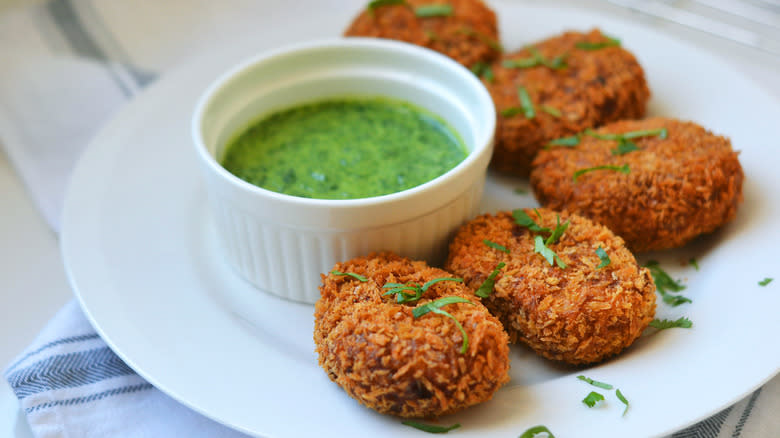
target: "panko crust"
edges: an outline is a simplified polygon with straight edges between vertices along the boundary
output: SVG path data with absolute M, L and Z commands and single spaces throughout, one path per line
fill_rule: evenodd
M 383 296 L 385 284 L 414 282 L 421 285 L 433 279 L 454 276 L 445 271 L 389 253 L 378 253 L 337 264 L 335 270 L 363 275 L 369 280 L 362 282 L 349 276 L 322 275 L 321 298 L 316 304 L 314 338 L 320 364 L 331 379 L 362 404 L 381 413 L 413 418 L 432 418 L 456 412 L 489 399 L 508 380 L 509 358 L 508 336 L 501 325 L 462 282 L 444 281 L 433 284 L 417 303 L 397 304 L 394 296 Z M 466 331 L 469 343 L 466 353 L 461 353 L 462 335 L 452 320 L 444 316 L 430 313 L 414 319 L 412 311 L 415 307 L 445 296 L 456 296 L 466 298 L 475 304 L 461 303 L 447 305 L 442 308 L 456 318 Z
M 501 52 L 496 14 L 482 0 L 450 0 L 446 3 L 452 5 L 454 13 L 450 16 L 428 17 L 416 17 L 414 8 L 435 3 L 428 0 L 407 0 L 405 4 L 387 5 L 376 8 L 372 11 L 364 10 L 357 16 L 344 33 L 345 36 L 374 37 L 399 40 L 425 47 L 443 53 L 466 67 L 471 68 L 479 62 L 487 63 L 499 56 Z
M 596 50 L 586 50 L 576 47 L 577 43 L 584 42 L 596 43 L 608 40 L 597 28 L 587 33 L 569 32 L 532 44 L 542 56 L 549 60 L 565 55 L 566 68 L 554 69 L 543 65 L 526 68 L 511 68 L 503 66 L 503 61 L 529 58 L 533 53 L 527 48 L 505 55 L 492 66 L 494 81 L 483 80 L 491 94 L 498 114 L 495 150 L 490 164 L 496 170 L 521 176 L 528 176 L 533 158 L 551 140 L 576 134 L 582 130 L 618 120 L 644 117 L 650 95 L 643 69 L 632 53 L 617 45 Z M 521 113 L 510 116 L 501 115 L 503 110 L 520 106 L 518 86 L 524 86 L 536 108 L 536 115 L 530 120 Z M 560 111 L 560 117 L 543 111 L 543 105 Z
M 568 220 L 570 224 L 558 243 L 548 245 L 568 266 L 564 269 L 550 265 L 542 255 L 534 252 L 534 233 L 516 224 L 511 212 L 499 212 L 495 216 L 487 214 L 479 216 L 460 228 L 451 244 L 446 269 L 463 277 L 470 287 L 477 288 L 502 261 L 507 265 L 497 275 L 493 293 L 482 302 L 502 322 L 512 341 L 525 343 L 543 357 L 576 365 L 596 363 L 619 353 L 634 342 L 655 316 L 655 286 L 648 270 L 638 265 L 633 255 L 626 249 L 622 240 L 605 227 L 574 214 L 560 213 L 561 224 Z M 523 210 L 542 227 L 555 228 L 557 212 L 541 208 L 537 210 L 541 217 L 532 209 Z M 601 261 L 595 251 L 602 247 L 612 261 L 607 267 L 597 268 Z M 484 243 L 485 239 L 506 247 L 510 254 L 489 247 Z
M 654 136 L 631 139 L 641 149 L 619 156 L 611 154 L 617 141 L 600 140 L 584 134 L 578 147 L 543 150 L 536 158 L 530 180 L 537 200 L 544 206 L 578 213 L 604 225 L 623 238 L 634 252 L 668 249 L 683 246 L 699 235 L 708 233 L 733 220 L 743 198 L 742 191 L 744 176 L 738 157 L 727 138 L 716 135 L 696 123 L 660 117 L 637 121 L 620 121 L 605 126 L 595 132 L 617 134 L 648 129 L 667 128 L 667 139 Z M 577 170 L 600 165 L 629 166 L 630 174 L 608 171 L 598 171 L 581 175 L 575 182 L 572 176 Z

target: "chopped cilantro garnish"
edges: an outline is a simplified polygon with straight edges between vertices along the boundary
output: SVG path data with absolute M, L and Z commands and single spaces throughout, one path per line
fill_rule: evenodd
M 599 133 L 591 129 L 586 129 L 583 134 L 602 140 L 613 141 L 617 141 L 618 143 L 617 147 L 611 151 L 612 155 L 621 155 L 641 149 L 633 142 L 629 140 L 633 139 L 651 136 L 657 136 L 662 139 L 667 138 L 668 133 L 666 128 L 661 128 L 655 129 L 633 131 L 620 134 L 605 133 L 605 134 Z
M 581 401 L 586 405 L 591 408 L 595 406 L 597 402 L 602 401 L 604 400 L 604 396 L 598 392 L 592 391 Z
M 682 317 L 673 321 L 665 319 L 661 320 L 657 319 L 652 320 L 649 325 L 657 329 L 662 330 L 672 328 L 692 328 L 692 323 L 687 317 Z
M 757 283 L 761 286 L 766 286 L 773 281 L 773 278 L 771 278 L 767 277 Z
M 502 61 L 502 66 L 506 68 L 526 68 L 533 67 L 539 65 L 539 61 L 533 57 L 529 57 L 527 58 L 511 59 L 507 59 Z
M 623 155 L 633 151 L 639 150 L 639 147 L 634 143 L 629 140 L 619 140 L 616 148 L 611 150 L 611 155 Z
M 438 40 L 438 36 L 434 31 L 426 29 L 424 32 L 426 36 L 430 41 L 434 41 Z M 472 72 L 474 72 L 474 67 L 472 67 Z M 485 64 L 480 62 L 476 64 Z M 475 72 L 476 75 L 479 76 L 479 74 Z
M 500 262 L 483 283 L 479 287 L 474 294 L 482 298 L 486 298 L 492 293 L 495 283 L 495 279 L 501 269 L 505 266 L 505 262 Z
M 341 276 L 349 276 L 354 278 L 362 282 L 367 282 L 368 280 L 366 277 L 359 274 L 354 273 L 350 272 L 341 272 L 336 270 L 332 270 L 330 273 L 334 275 Z
M 519 85 L 518 90 L 518 94 L 521 106 L 524 116 L 528 119 L 533 119 L 535 116 L 535 109 L 532 101 L 525 87 Z
M 452 5 L 446 4 L 431 4 L 429 5 L 420 5 L 415 8 L 415 15 L 422 18 L 429 17 L 434 17 L 451 16 L 454 10 Z
M 564 224 L 560 224 L 560 216 L 556 213 L 556 227 L 548 238 L 545 242 L 546 245 L 557 243 L 560 238 L 569 226 L 570 222 L 568 219 Z
M 609 266 L 611 262 L 611 260 L 605 250 L 600 246 L 596 249 L 595 254 L 600 258 L 600 263 L 597 267 L 597 269 L 600 269 Z
M 530 428 L 523 432 L 518 438 L 542 438 L 537 436 L 541 434 L 546 434 L 548 438 L 555 438 L 551 431 L 547 427 L 542 425 L 538 425 Z
M 574 135 L 572 136 L 564 137 L 553 140 L 547 143 L 547 146 L 556 146 L 573 147 L 579 145 L 580 141 L 580 135 Z
M 382 295 L 389 295 L 396 294 L 398 303 L 406 303 L 419 300 L 427 289 L 437 282 L 446 281 L 462 282 L 463 280 L 459 278 L 453 278 L 445 277 L 433 279 L 421 286 L 415 282 L 403 284 L 399 283 L 387 283 L 382 287 L 385 289 L 391 289 Z M 414 293 L 407 293 L 407 291 L 412 292 Z
M 464 329 L 458 320 L 451 314 L 441 309 L 443 306 L 456 303 L 466 303 L 473 304 L 472 302 L 464 298 L 456 296 L 447 296 L 414 308 L 412 312 L 414 319 L 418 318 L 430 312 L 433 313 L 442 315 L 452 319 L 461 333 L 463 338 L 462 346 L 460 351 L 462 355 L 468 350 L 468 338 Z
M 651 260 L 644 265 L 649 269 L 652 276 L 658 292 L 661 296 L 664 302 L 674 307 L 681 304 L 693 302 L 689 298 L 679 295 L 674 295 L 668 292 L 679 292 L 685 289 L 687 287 L 673 279 L 662 269 L 657 261 Z
M 695 258 L 690 258 L 689 260 L 689 264 L 694 267 L 697 272 L 700 268 L 698 262 Z
M 585 50 L 597 50 L 609 47 L 618 46 L 621 44 L 620 40 L 615 38 L 604 35 L 607 41 L 597 42 L 593 42 L 581 41 L 576 43 L 575 46 L 580 49 Z
M 579 176 L 593 171 L 604 170 L 609 170 L 616 171 L 625 174 L 631 173 L 628 164 L 624 164 L 623 166 L 605 165 L 581 169 L 576 171 L 573 176 L 573 181 L 576 182 Z
M 583 375 L 580 375 L 576 377 L 580 380 L 587 382 L 587 383 L 600 388 L 609 390 L 613 388 L 613 386 L 609 384 L 602 382 L 596 381 Z
M 434 433 L 438 434 L 445 433 L 458 428 L 462 426 L 458 423 L 454 424 L 450 426 L 443 426 L 427 424 L 407 420 L 402 422 L 402 424 L 430 433 Z
M 560 110 L 554 107 L 547 105 L 540 105 L 540 109 L 556 118 L 561 118 L 562 114 Z
M 529 47 L 528 50 L 532 56 L 525 58 L 503 60 L 502 65 L 507 68 L 528 68 L 542 65 L 555 70 L 566 68 L 566 64 L 565 60 L 568 54 L 559 55 L 552 59 L 545 58 L 536 47 Z
M 545 232 L 550 233 L 553 231 L 548 228 L 544 228 L 538 225 L 524 210 L 520 209 L 515 209 L 512 213 L 516 223 L 519 225 L 529 229 L 530 231 L 535 232 Z M 536 210 L 538 216 L 538 211 Z
M 535 244 L 534 248 L 534 252 L 540 254 L 552 265 L 557 264 L 561 269 L 565 269 L 567 266 L 554 251 L 547 247 L 542 237 L 538 235 L 534 239 Z
M 523 109 L 519 107 L 510 107 L 505 109 L 501 110 L 501 115 L 505 117 L 510 117 L 519 114 L 523 112 Z
M 539 226 L 523 209 L 517 209 L 512 212 L 517 224 L 526 228 L 535 233 L 551 233 L 546 240 L 539 235 L 534 236 L 534 244 L 535 242 L 534 252 L 541 254 L 551 265 L 557 264 L 560 268 L 565 269 L 567 266 L 554 251 L 549 248 L 548 245 L 557 243 L 568 227 L 571 222 L 567 220 L 564 224 L 560 224 L 560 215 L 556 216 L 557 220 L 557 224 L 554 230 Z M 538 210 L 534 209 L 537 215 L 541 218 Z
M 482 78 L 491 83 L 494 79 L 494 75 L 491 66 L 488 64 L 480 61 L 476 63 L 471 67 L 471 71 L 478 77 Z
M 483 242 L 486 245 L 494 249 L 496 249 L 505 253 L 510 254 L 510 250 L 508 249 L 504 246 L 491 241 L 487 239 L 484 239 Z
M 627 399 L 624 396 L 619 389 L 616 389 L 616 395 L 619 400 L 624 404 L 625 404 L 625 408 L 622 415 L 625 416 L 626 413 L 629 407 L 629 403 Z
M 369 14 L 373 14 L 373 11 L 380 7 L 393 5 L 397 5 L 406 4 L 406 0 L 373 0 L 369 2 L 367 7 Z

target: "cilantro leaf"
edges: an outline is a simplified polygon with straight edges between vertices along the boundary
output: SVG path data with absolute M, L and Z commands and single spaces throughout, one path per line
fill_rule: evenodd
M 427 424 L 417 422 L 409 420 L 405 420 L 407 421 L 402 421 L 402 424 L 412 427 L 425 432 L 438 434 L 445 433 L 458 428 L 462 426 L 458 423 L 456 423 L 450 426 L 443 426 Z
M 547 143 L 546 147 L 554 146 L 573 147 L 579 145 L 580 141 L 580 135 L 574 135 L 572 136 L 564 137 L 553 140 Z
M 406 303 L 416 301 L 420 299 L 425 291 L 434 284 L 441 281 L 449 281 L 462 282 L 463 280 L 459 278 L 454 278 L 445 277 L 433 279 L 420 286 L 419 284 L 412 282 L 404 284 L 398 283 L 387 283 L 382 287 L 385 289 L 391 289 L 382 295 L 389 295 L 396 294 L 397 298 L 397 303 Z
M 524 210 L 520 209 L 515 209 L 512 213 L 516 223 L 521 226 L 527 228 L 533 232 L 543 232 L 550 233 L 553 231 L 548 228 L 542 227 L 537 224 Z M 537 213 L 538 216 L 538 210 Z
M 688 263 L 694 267 L 696 271 L 699 271 L 700 268 L 698 262 L 695 258 L 690 258 Z
M 540 109 L 556 118 L 560 118 L 562 115 L 561 111 L 558 109 L 549 105 L 540 105 Z
M 649 269 L 652 276 L 658 292 L 661 296 L 664 302 L 672 306 L 677 306 L 681 304 L 693 302 L 689 298 L 679 295 L 675 295 L 668 293 L 668 291 L 679 292 L 687 288 L 686 286 L 674 280 L 662 269 L 657 261 L 651 260 L 644 265 Z
M 578 379 L 586 382 L 587 383 L 600 388 L 609 390 L 613 388 L 614 387 L 610 384 L 605 383 L 594 380 L 583 375 L 580 375 L 576 377 L 578 378 Z
M 510 254 L 510 250 L 508 249 L 504 246 L 491 241 L 487 239 L 484 239 L 483 242 L 486 245 L 491 248 L 501 251 L 505 253 Z
M 581 401 L 586 405 L 591 408 L 595 406 L 597 402 L 602 401 L 604 400 L 604 396 L 598 392 L 592 391 Z
M 662 330 L 672 328 L 692 328 L 692 323 L 687 317 L 682 317 L 678 319 L 673 321 L 665 319 L 660 320 L 656 318 L 650 322 L 649 326 Z
M 518 94 L 521 106 L 524 116 L 528 119 L 534 119 L 536 112 L 533 103 L 530 97 L 526 88 L 522 86 L 518 86 Z
M 610 170 L 619 172 L 625 174 L 630 174 L 630 169 L 627 163 L 622 166 L 604 165 L 581 169 L 576 171 L 573 176 L 573 180 L 575 183 L 580 175 L 587 173 L 599 170 Z
M 486 298 L 492 293 L 495 283 L 495 279 L 501 269 L 506 266 L 504 262 L 500 262 L 483 283 L 479 287 L 474 294 L 482 298 Z
M 445 316 L 453 320 L 462 335 L 463 340 L 460 352 L 463 354 L 468 350 L 468 337 L 461 323 L 451 314 L 441 309 L 443 306 L 456 303 L 466 303 L 473 304 L 472 302 L 464 298 L 456 296 L 447 296 L 427 303 L 414 308 L 412 312 L 414 319 L 418 318 L 428 313 L 433 313 Z
M 600 246 L 594 251 L 599 258 L 601 262 L 600 263 L 597 267 L 597 269 L 600 269 L 609 266 L 611 262 L 611 260 L 605 250 Z
M 622 155 L 626 154 L 630 152 L 639 150 L 639 147 L 634 143 L 629 140 L 619 140 L 618 145 L 615 149 L 611 150 L 611 155 Z
M 763 287 L 766 286 L 773 281 L 773 278 L 772 278 L 767 277 L 762 280 L 758 282 L 758 286 L 759 285 Z
M 452 5 L 448 4 L 432 4 L 428 5 L 420 5 L 415 8 L 415 15 L 420 18 L 433 17 L 452 16 L 454 10 Z
M 535 438 L 541 434 L 547 434 L 547 438 L 555 438 L 551 431 L 547 427 L 542 425 L 538 425 L 530 428 L 523 432 L 518 438 Z
M 605 35 L 606 41 L 598 42 L 593 42 L 581 41 L 576 43 L 575 46 L 580 49 L 589 51 L 598 50 L 609 47 L 621 46 L 621 40 Z
M 354 278 L 362 282 L 367 282 L 368 280 L 366 277 L 359 274 L 354 273 L 350 272 L 341 272 L 337 270 L 332 270 L 330 273 L 337 276 L 349 276 Z
M 624 396 L 619 389 L 616 389 L 616 395 L 619 400 L 624 404 L 625 404 L 625 408 L 623 412 L 622 416 L 625 416 L 626 412 L 627 412 L 629 407 L 629 403 L 627 399 Z
M 489 82 L 493 82 L 494 78 L 494 74 L 490 65 L 482 61 L 476 63 L 471 67 L 471 71 L 478 77 L 485 79 Z
M 549 245 L 552 244 L 557 243 L 561 236 L 563 235 L 570 224 L 570 221 L 568 220 L 563 224 L 560 223 L 560 216 L 556 213 L 556 223 L 557 221 L 556 227 L 551 233 L 551 234 L 545 242 L 545 245 Z
M 369 13 L 373 13 L 374 10 L 380 7 L 384 6 L 397 5 L 406 4 L 406 0 L 372 0 L 367 7 Z
M 535 245 L 534 252 L 540 254 L 549 262 L 551 266 L 557 264 L 561 269 L 565 269 L 567 266 L 554 251 L 547 247 L 542 237 L 537 234 L 534 239 Z

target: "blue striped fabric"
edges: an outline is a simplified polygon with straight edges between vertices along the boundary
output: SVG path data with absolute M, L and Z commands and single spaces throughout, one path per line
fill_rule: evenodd
M 57 400 L 32 406 L 24 409 L 26 413 L 30 413 L 49 408 L 60 406 L 67 406 L 87 403 L 118 395 L 131 393 L 145 390 L 149 390 L 153 388 L 152 384 L 146 383 L 136 385 L 126 386 L 97 393 L 82 397 L 78 397 L 62 400 Z
M 48 349 L 61 345 L 75 343 L 87 340 L 98 339 L 100 336 L 95 333 L 73 336 L 59 339 L 48 343 L 36 349 L 25 354 L 10 365 L 6 371 L 6 375 L 10 375 L 16 367 L 27 359 L 40 353 Z
M 107 379 L 135 373 L 107 347 L 52 356 L 9 374 L 6 376 L 9 383 L 20 400 L 37 393 L 58 389 L 77 387 L 94 383 Z

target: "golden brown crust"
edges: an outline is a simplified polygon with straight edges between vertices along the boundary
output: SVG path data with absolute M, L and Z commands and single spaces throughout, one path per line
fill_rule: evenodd
M 623 133 L 647 129 L 667 128 L 668 138 L 644 137 L 631 140 L 642 149 L 618 156 L 611 154 L 618 142 L 584 136 L 576 148 L 555 148 L 541 152 L 534 162 L 531 183 L 538 202 L 550 208 L 576 212 L 604 225 L 623 238 L 631 249 L 638 252 L 679 247 L 701 234 L 708 233 L 733 219 L 742 200 L 743 172 L 738 157 L 727 138 L 713 134 L 697 124 L 666 118 L 653 118 L 640 121 L 622 121 L 602 127 L 598 133 Z M 630 173 L 626 174 L 610 171 L 601 171 L 584 174 L 573 182 L 573 175 L 577 170 L 600 165 L 629 165 Z
M 616 120 L 643 117 L 650 94 L 641 66 L 630 52 L 618 46 L 589 51 L 577 48 L 576 43 L 607 41 L 598 29 L 588 33 L 568 32 L 532 45 L 547 59 L 565 55 L 566 67 L 558 70 L 545 66 L 522 68 L 509 68 L 502 65 L 503 60 L 514 60 L 532 57 L 532 53 L 527 49 L 505 55 L 493 65 L 494 81 L 484 81 L 494 101 L 498 115 L 495 151 L 491 163 L 496 170 L 527 176 L 531 169 L 530 165 L 536 153 L 550 141 L 580 132 L 586 128 L 598 126 Z M 501 111 L 519 106 L 518 86 L 524 86 L 536 108 L 536 116 L 529 120 L 522 114 L 502 116 Z M 561 111 L 559 118 L 540 109 L 543 104 Z
M 405 4 L 381 6 L 371 12 L 364 10 L 358 15 L 345 32 L 345 36 L 377 37 L 403 41 L 432 49 L 447 55 L 468 68 L 479 62 L 490 62 L 500 54 L 498 28 L 495 13 L 480 0 L 449 0 L 447 3 L 453 6 L 453 15 L 443 17 L 416 17 L 414 7 L 436 3 L 428 0 L 407 0 Z
M 513 342 L 523 342 L 544 357 L 573 364 L 586 364 L 598 362 L 620 352 L 635 341 L 653 318 L 655 311 L 655 286 L 648 270 L 639 266 L 634 257 L 624 246 L 623 241 L 606 228 L 577 215 L 560 213 L 561 222 L 572 221 L 558 243 L 549 246 L 568 266 L 564 269 L 550 265 L 542 255 L 534 252 L 534 233 L 516 224 L 510 212 L 501 212 L 496 215 L 481 215 L 462 227 L 451 244 L 446 269 L 463 277 L 469 286 L 476 289 L 502 261 L 506 264 L 497 277 L 493 293 L 482 302 L 503 324 Z M 556 212 L 542 208 L 538 210 L 541 220 L 531 208 L 525 210 L 540 226 L 555 229 Z M 601 246 L 612 261 L 607 267 L 597 268 L 601 261 L 595 251 Z M 484 243 L 485 239 L 507 247 L 511 254 L 490 248 Z
M 321 298 L 316 304 L 314 338 L 320 363 L 330 378 L 361 403 L 379 412 L 404 417 L 430 418 L 452 413 L 491 398 L 494 392 L 509 380 L 508 338 L 501 325 L 462 282 L 444 281 L 433 284 L 417 303 L 397 304 L 394 296 L 382 296 L 388 290 L 381 288 L 387 283 L 424 283 L 436 278 L 453 277 L 451 273 L 389 253 L 379 253 L 337 264 L 333 269 L 367 276 L 368 282 L 362 282 L 350 276 L 322 275 Z M 443 309 L 455 317 L 466 331 L 469 343 L 467 351 L 461 355 L 462 335 L 452 320 L 444 316 L 430 313 L 414 319 L 412 311 L 415 307 L 445 296 L 456 296 L 468 299 L 475 304 L 461 303 L 446 305 Z

